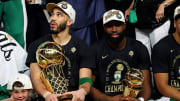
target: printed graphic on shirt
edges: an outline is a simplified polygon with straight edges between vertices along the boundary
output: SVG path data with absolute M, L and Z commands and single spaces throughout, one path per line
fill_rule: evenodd
M 120 93 L 121 91 L 121 94 L 124 90 L 123 84 L 122 80 L 123 80 L 128 69 L 129 71 L 130 67 L 129 65 L 126 61 L 119 59 L 115 59 L 111 61 L 108 66 L 106 72 L 106 80 L 105 89 L 105 93 L 118 93 L 116 92 Z
M 170 69 L 170 77 L 171 75 L 170 85 L 174 87 L 179 90 L 180 90 L 180 54 L 174 57 L 171 65 L 169 69 Z M 176 51 L 171 51 L 172 53 Z

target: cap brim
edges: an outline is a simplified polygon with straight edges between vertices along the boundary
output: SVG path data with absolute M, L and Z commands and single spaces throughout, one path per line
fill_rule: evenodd
M 56 8 L 56 7 L 61 9 L 59 6 L 54 3 L 48 3 L 46 7 L 48 11 L 48 12 L 52 12 L 53 9 Z
M 48 12 L 52 12 L 54 8 L 58 8 L 62 10 L 60 11 L 62 11 L 67 15 L 69 16 L 63 9 L 56 4 L 54 3 L 48 3 L 46 7 L 48 11 Z
M 112 21 L 115 21 L 125 23 L 124 21 L 115 19 L 111 19 L 113 20 L 110 20 L 102 24 L 104 25 Z

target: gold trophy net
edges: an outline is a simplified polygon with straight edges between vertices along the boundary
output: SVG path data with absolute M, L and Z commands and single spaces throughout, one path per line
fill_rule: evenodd
M 135 98 L 141 90 L 142 90 L 143 86 L 144 77 L 142 72 L 138 69 L 133 68 L 131 69 L 127 72 L 124 80 L 123 81 L 125 87 L 124 90 L 124 96 L 127 96 Z
M 42 69 L 41 72 L 40 77 L 44 84 L 47 90 L 51 92 L 52 93 L 58 94 L 62 94 L 68 91 L 68 83 L 66 79 L 63 71 L 63 67 L 65 63 L 65 56 L 62 49 L 60 45 L 54 42 L 43 42 L 38 48 L 36 52 L 36 58 L 39 65 Z M 72 97 L 72 95 L 66 97 L 64 98 L 67 99 L 71 99 Z M 59 97 L 59 98 L 61 101 L 63 97 Z
M 58 64 L 52 64 L 42 70 L 41 75 L 41 79 L 43 80 L 44 84 L 49 84 L 47 85 L 46 86 L 46 87 L 50 92 L 58 94 L 62 94 L 68 91 L 67 84 L 64 74 L 62 71 L 62 67 L 61 65 L 57 63 Z M 50 84 L 51 86 L 48 85 Z

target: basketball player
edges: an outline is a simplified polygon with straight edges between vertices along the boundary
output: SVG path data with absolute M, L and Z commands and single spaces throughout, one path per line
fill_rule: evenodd
M 172 99 L 176 99 L 174 100 L 179 101 L 180 99 L 180 85 L 179 87 L 180 83 L 180 6 L 179 6 L 175 9 L 174 16 L 174 27 L 176 28 L 176 32 L 172 34 L 169 35 L 158 42 L 155 46 L 152 52 L 152 68 L 154 75 L 157 88 L 162 95 L 165 96 L 167 100 L 164 99 L 160 101 L 175 101 Z
M 88 54 L 87 47 L 82 41 L 77 39 L 69 34 L 69 30 L 71 26 L 75 21 L 75 17 L 76 13 L 73 7 L 68 3 L 63 1 L 64 2 L 57 3 L 59 4 L 51 3 L 47 4 L 47 10 L 51 13 L 50 20 L 50 28 L 51 32 L 50 35 L 47 35 L 32 43 L 29 48 L 27 61 L 27 65 L 30 65 L 31 76 L 32 78 L 32 82 L 36 91 L 47 101 L 57 101 L 57 97 L 61 95 L 59 94 L 54 94 L 49 92 L 44 86 L 41 79 L 40 80 L 40 75 L 41 69 L 36 60 L 36 51 L 39 45 L 46 41 L 51 41 L 60 44 L 65 52 L 65 56 L 66 56 L 68 60 L 66 63 L 67 67 L 63 67 L 63 70 L 67 72 L 65 72 L 65 76 L 68 81 L 68 90 L 72 92 L 65 93 L 68 94 L 72 94 L 73 96 L 72 101 L 84 101 L 85 97 L 88 93 L 90 90 L 91 85 L 92 87 L 91 72 L 90 68 L 91 66 L 89 60 Z M 79 84 L 78 86 L 78 82 L 79 80 Z
M 151 92 L 150 81 L 150 75 L 149 70 L 150 62 L 150 58 L 148 54 L 148 51 L 144 45 L 140 42 L 125 36 L 126 32 L 126 26 L 125 19 L 123 13 L 119 10 L 118 10 L 113 9 L 106 12 L 103 17 L 103 21 L 104 29 L 106 37 L 102 40 L 100 42 L 96 43 L 94 47 L 93 47 L 95 54 L 96 69 L 94 75 L 95 73 L 95 81 L 94 86 L 91 91 L 91 95 L 96 99 L 100 101 L 142 101 L 147 100 L 150 96 Z M 123 96 L 124 89 L 122 80 L 124 79 L 126 72 L 131 68 L 137 68 L 141 70 L 143 72 L 144 76 L 143 88 L 144 90 L 137 96 L 140 98 L 136 99 L 131 97 L 127 97 Z

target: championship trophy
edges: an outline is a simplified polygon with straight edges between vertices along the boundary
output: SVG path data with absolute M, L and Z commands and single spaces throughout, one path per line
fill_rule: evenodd
M 124 88 L 125 86 L 124 91 L 124 96 L 128 96 L 134 98 L 138 95 L 139 92 L 143 89 L 143 85 L 144 77 L 142 72 L 138 69 L 133 68 L 129 70 L 128 70 L 126 74 L 124 81 L 123 79 Z
M 65 65 L 65 56 L 62 47 L 58 44 L 54 42 L 50 42 L 48 41 L 43 43 L 38 47 L 38 48 L 36 52 L 36 58 L 37 62 L 42 69 L 41 68 L 41 72 L 40 77 L 44 84 L 47 90 L 52 93 L 57 94 L 62 94 L 67 92 L 68 90 L 68 82 L 65 77 L 63 70 L 63 66 Z M 61 101 L 71 101 L 72 99 L 72 94 L 66 96 L 62 96 L 58 97 L 58 100 Z

